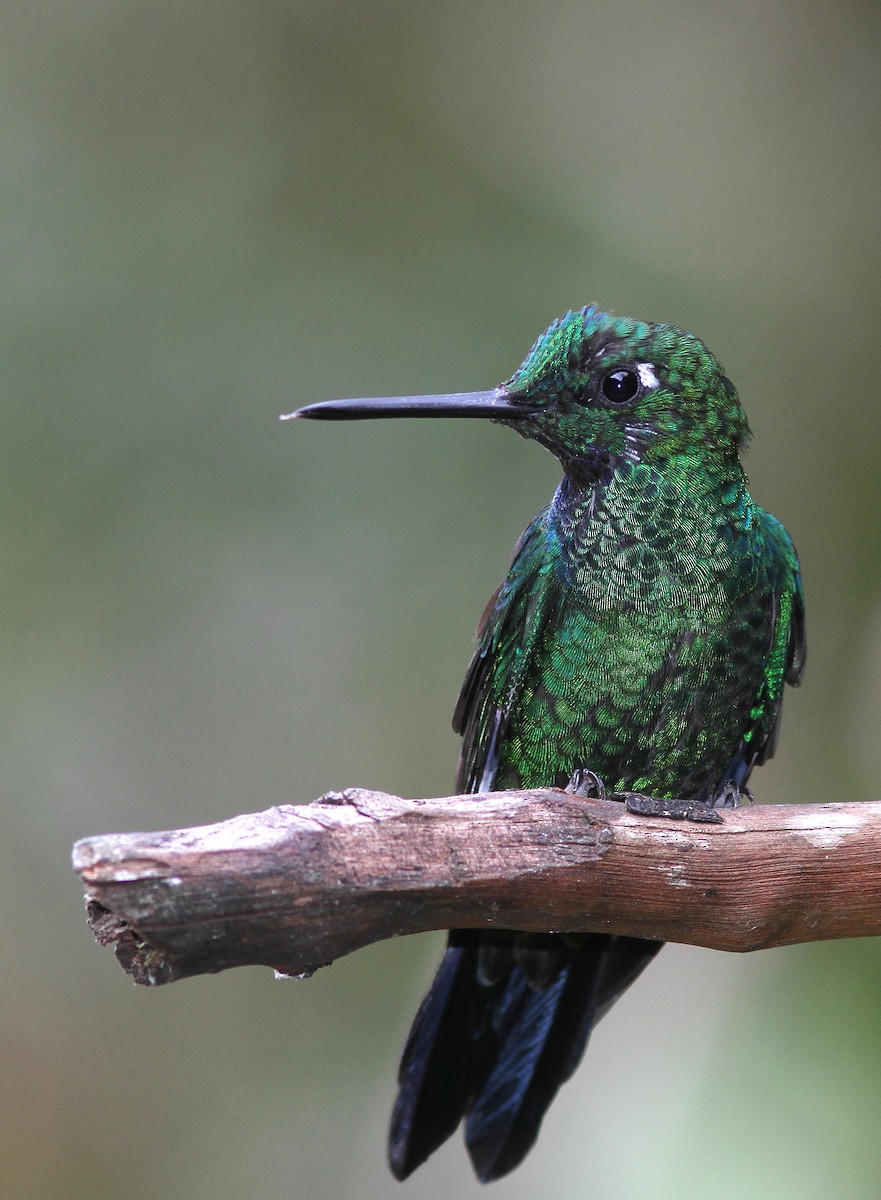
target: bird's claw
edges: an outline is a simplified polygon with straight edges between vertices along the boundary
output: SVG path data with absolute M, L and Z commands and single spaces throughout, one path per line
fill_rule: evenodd
M 607 798 L 607 790 L 604 782 L 598 774 L 586 768 L 576 768 L 572 773 L 568 782 L 563 790 L 567 793 L 586 799 L 597 799 L 604 802 Z
M 713 808 L 737 808 L 745 802 L 751 805 L 755 802 L 752 792 L 746 785 L 741 787 L 733 780 L 727 780 L 713 800 Z

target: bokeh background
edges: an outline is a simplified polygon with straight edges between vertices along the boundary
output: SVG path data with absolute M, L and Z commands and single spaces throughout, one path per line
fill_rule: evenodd
M 756 435 L 748 466 L 757 497 L 789 525 L 804 560 L 811 646 L 805 687 L 788 697 L 779 757 L 753 780 L 760 800 L 876 799 L 881 759 L 881 408 L 879 398 L 881 8 L 869 0 L 631 3 L 304 0 L 14 3 L 0 11 L 0 109 L 3 587 L 0 1089 L 0 1193 L 11 1198 L 364 1199 L 479 1195 L 457 1137 L 404 1186 L 386 1174 L 383 1142 L 401 1040 L 441 948 L 440 934 L 371 947 L 304 982 L 280 982 L 258 969 L 137 990 L 86 931 L 69 844 L 88 833 L 197 824 L 354 784 L 425 796 L 449 791 L 458 744 L 448 725 L 479 611 L 506 568 L 511 544 L 558 478 L 552 458 L 505 431 L 468 422 L 280 426 L 278 413 L 333 395 L 480 389 L 507 377 L 551 317 L 585 302 L 694 329 L 718 354 L 741 390 Z M 672 946 L 598 1029 L 583 1067 L 554 1104 L 535 1152 L 494 1197 L 875 1199 L 881 1182 L 881 945 L 861 940 L 735 957 Z

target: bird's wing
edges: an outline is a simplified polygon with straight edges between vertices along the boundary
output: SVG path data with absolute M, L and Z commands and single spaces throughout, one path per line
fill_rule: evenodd
M 560 597 L 560 588 L 554 577 L 551 557 L 547 551 L 546 508 L 529 525 L 517 543 L 508 576 L 489 602 L 481 618 L 476 635 L 478 644 L 464 681 L 453 718 L 453 729 L 464 736 L 457 775 L 457 786 L 460 792 L 492 790 L 500 745 L 507 717 L 516 701 L 533 652 Z
M 778 741 L 784 685 L 798 686 L 802 679 L 806 657 L 805 609 L 799 560 L 792 541 L 784 526 L 772 515 L 759 508 L 757 513 L 766 541 L 767 559 L 770 564 L 773 611 L 771 643 L 763 677 L 753 710 L 753 720 L 745 736 L 740 758 L 748 776 L 752 766 L 763 763 L 773 756 Z

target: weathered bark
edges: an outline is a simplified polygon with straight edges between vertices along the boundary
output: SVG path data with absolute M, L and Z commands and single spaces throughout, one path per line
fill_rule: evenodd
M 120 962 L 138 983 L 153 985 L 240 965 L 265 964 L 287 974 L 302 974 L 369 943 L 401 934 L 452 927 L 603 931 L 739 951 L 806 941 L 881 934 L 881 803 L 748 807 L 723 811 L 721 824 L 702 824 L 632 815 L 619 802 L 584 800 L 553 789 L 414 801 L 354 788 L 305 806 L 284 806 L 203 827 L 158 833 L 117 834 L 84 839 L 74 846 L 73 862 L 85 885 L 90 924 L 99 943 L 113 945 Z

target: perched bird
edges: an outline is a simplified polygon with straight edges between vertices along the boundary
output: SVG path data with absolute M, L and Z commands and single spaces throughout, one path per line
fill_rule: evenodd
M 770 757 L 776 744 L 784 683 L 799 684 L 805 659 L 803 594 L 796 551 L 782 523 L 753 503 L 739 457 L 750 432 L 737 392 L 703 342 L 674 327 L 607 315 L 592 306 L 563 315 L 541 336 L 512 378 L 491 392 L 323 402 L 291 414 L 306 417 L 454 416 L 490 418 L 545 446 L 560 460 L 564 476 L 550 504 L 532 521 L 517 544 L 509 574 L 490 601 L 479 624 L 477 646 L 456 708 L 453 727 L 464 736 L 457 783 L 461 792 L 556 786 L 643 794 L 638 812 L 718 820 L 716 806 L 738 802 L 753 767 Z M 403 1056 L 389 1142 L 391 1171 L 403 1180 L 464 1121 L 467 1147 L 480 1181 L 492 1181 L 516 1167 L 530 1149 L 551 1099 L 578 1064 L 594 1024 L 655 955 L 661 943 L 619 936 L 453 930 L 438 973 L 416 1016 Z

